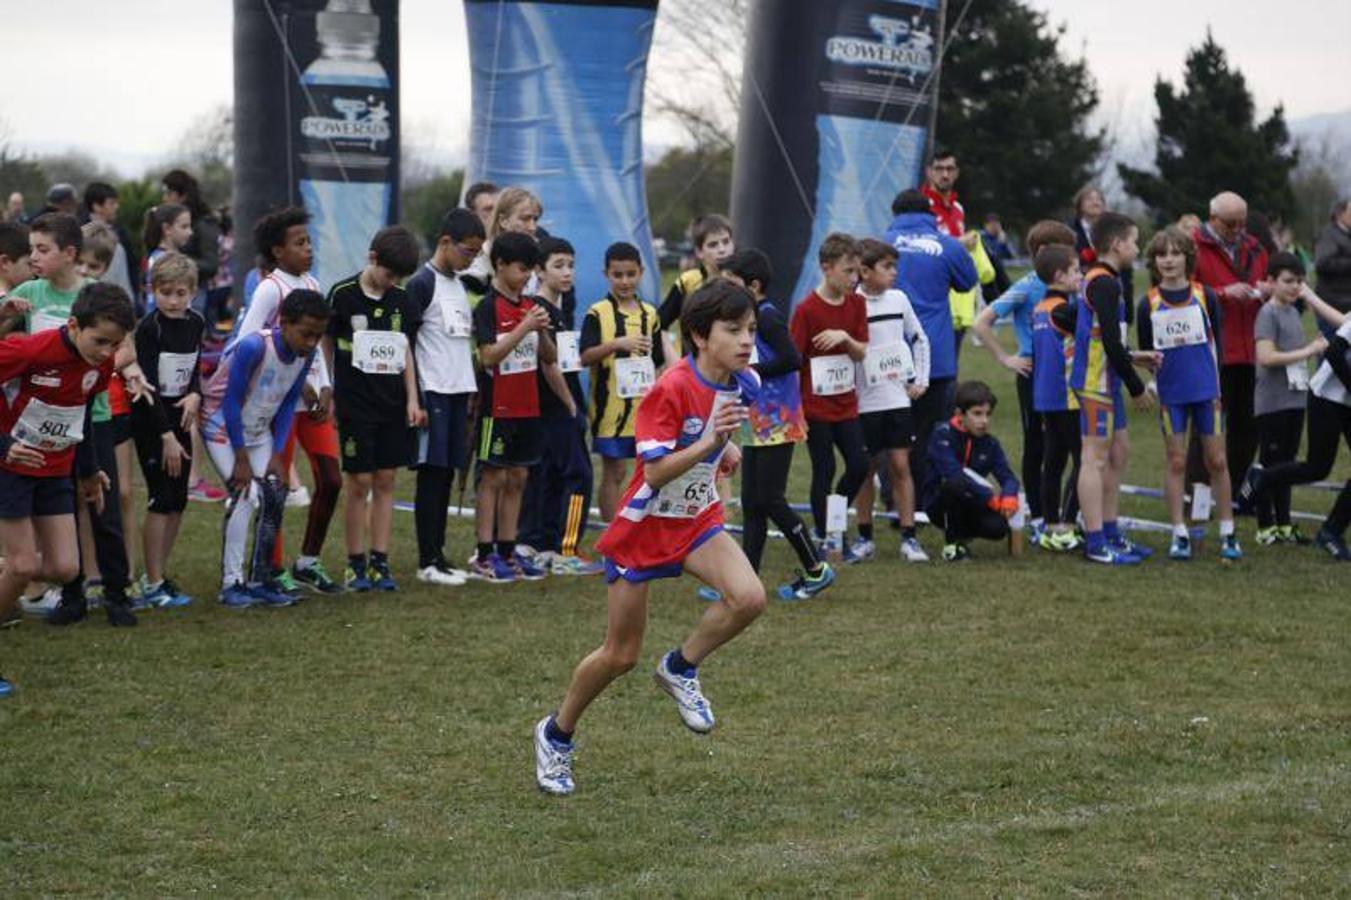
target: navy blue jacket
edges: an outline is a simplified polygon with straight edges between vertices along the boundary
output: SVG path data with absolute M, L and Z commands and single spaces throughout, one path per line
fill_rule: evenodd
M 987 500 L 995 494 L 988 486 L 983 488 L 967 475 L 963 469 L 969 469 L 982 476 L 994 475 L 1001 487 L 1000 496 L 1017 496 L 1020 483 L 1013 473 L 1000 443 L 993 435 L 974 437 L 961 428 L 958 416 L 934 428 L 926 450 L 926 464 L 920 494 L 920 508 L 928 510 L 938 498 L 941 485 L 946 482 L 957 480 L 973 494 Z
M 886 239 L 898 252 L 896 287 L 906 293 L 930 341 L 930 380 L 956 377 L 957 365 L 955 342 L 944 337 L 953 334 L 949 290 L 966 291 L 977 286 L 979 280 L 974 261 L 958 240 L 938 230 L 934 216 L 929 213 L 901 213 L 886 231 Z

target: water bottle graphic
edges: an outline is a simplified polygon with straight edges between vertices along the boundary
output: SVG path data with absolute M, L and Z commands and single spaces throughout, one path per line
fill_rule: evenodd
M 395 126 L 390 77 L 376 57 L 380 35 L 380 18 L 371 11 L 370 0 L 332 0 L 315 16 L 319 55 L 301 75 L 302 108 L 299 114 L 300 200 L 312 216 L 310 231 L 314 247 L 313 273 L 325 289 L 363 267 L 372 235 L 388 222 L 394 178 Z

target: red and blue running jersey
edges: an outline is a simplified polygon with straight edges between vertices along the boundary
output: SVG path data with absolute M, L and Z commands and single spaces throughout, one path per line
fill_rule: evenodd
M 761 381 L 753 370 L 735 373 L 731 384 L 713 384 L 699 373 L 691 357 L 686 357 L 660 377 L 638 406 L 635 427 L 637 459 L 635 471 L 615 517 L 597 543 L 596 550 L 622 569 L 653 569 L 680 563 L 701 541 L 724 525 L 724 509 L 716 489 L 716 474 L 726 446 L 722 445 L 681 475 L 657 489 L 646 483 L 645 465 L 697 442 L 711 429 L 715 412 L 732 402 L 753 403 Z

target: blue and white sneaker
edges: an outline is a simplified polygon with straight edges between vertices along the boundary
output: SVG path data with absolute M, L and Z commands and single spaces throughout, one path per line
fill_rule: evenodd
M 0 676 L 0 698 L 8 697 L 14 694 L 16 689 L 12 682 L 9 681 L 2 676 Z
M 284 607 L 292 605 L 296 602 L 294 597 L 284 590 L 282 586 L 274 582 L 267 582 L 254 585 L 249 587 L 249 591 L 253 596 L 258 604 L 270 607 Z
M 372 562 L 368 570 L 368 578 L 373 589 L 378 591 L 391 592 L 397 591 L 398 587 L 396 582 L 391 573 L 387 563 L 378 563 Z
M 701 734 L 706 734 L 713 729 L 715 722 L 710 706 L 703 694 L 697 675 L 689 677 L 671 672 L 668 667 L 669 653 L 661 658 L 654 673 L 654 677 L 659 687 L 671 696 L 675 702 L 680 716 L 687 728 Z
M 141 609 L 156 608 L 163 609 L 184 607 L 191 603 L 191 598 L 178 592 L 171 582 L 166 579 L 152 589 L 147 588 L 133 604 L 133 609 Z
M 1136 557 L 1140 560 L 1148 559 L 1153 555 L 1154 551 L 1150 548 L 1146 546 L 1135 542 L 1123 536 L 1119 540 L 1112 542 L 1110 546 L 1115 550 L 1122 554 Z
M 344 570 L 344 588 L 349 592 L 361 593 L 368 592 L 373 589 L 374 585 L 368 574 L 367 568 L 364 564 L 360 566 L 356 566 L 349 563 Z
M 780 600 L 787 602 L 809 599 L 824 591 L 834 583 L 836 579 L 835 570 L 827 563 L 822 563 L 821 570 L 814 576 L 799 570 L 799 577 L 789 584 L 780 586 L 777 593 Z
M 719 602 L 722 598 L 721 593 L 717 590 L 706 585 L 699 587 L 697 594 L 700 600 L 710 603 Z
M 1222 539 L 1222 543 L 1220 555 L 1222 560 L 1228 562 L 1240 561 L 1243 557 L 1243 553 L 1236 534 L 1229 534 Z
M 240 609 L 252 607 L 258 603 L 257 598 L 242 583 L 236 582 L 222 590 L 218 596 L 219 603 L 229 608 Z
M 541 791 L 554 795 L 565 796 L 574 792 L 575 785 L 572 775 L 572 765 L 575 747 L 572 743 L 563 744 L 547 737 L 547 728 L 553 717 L 547 716 L 536 724 L 534 731 L 534 743 L 536 759 L 536 782 Z
M 1335 560 L 1343 562 L 1351 560 L 1351 550 L 1340 536 L 1324 528 L 1320 528 L 1314 537 L 1314 544 L 1327 553 Z
M 1180 561 L 1186 561 L 1191 560 L 1193 555 L 1191 540 L 1189 536 L 1174 535 L 1171 540 L 1168 554 L 1170 559 Z
M 484 558 L 475 557 L 469 564 L 468 574 L 470 578 L 492 583 L 510 583 L 516 581 L 518 577 L 516 568 L 506 562 L 495 552 Z
M 876 546 L 874 541 L 860 536 L 851 543 L 849 549 L 849 553 L 853 557 L 852 562 L 861 562 L 872 559 L 875 555 L 876 551 Z
M 1122 551 L 1117 546 L 1108 544 L 1100 550 L 1095 552 L 1085 548 L 1085 559 L 1091 562 L 1115 566 L 1136 565 L 1142 563 L 1142 558 Z
M 539 581 L 547 577 L 548 571 L 536 564 L 535 560 L 520 553 L 516 553 L 509 564 L 514 568 L 517 577 L 529 581 Z

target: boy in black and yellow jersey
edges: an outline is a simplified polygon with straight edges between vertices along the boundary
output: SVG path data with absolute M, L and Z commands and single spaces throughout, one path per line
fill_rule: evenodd
M 690 232 L 693 251 L 699 266 L 681 272 L 672 285 L 659 308 L 661 329 L 664 334 L 678 322 L 685 298 L 692 294 L 706 283 L 718 277 L 723 264 L 732 256 L 734 249 L 732 226 L 725 216 L 714 213 L 698 217 L 691 223 Z M 672 348 L 679 353 L 679 333 L 677 329 Z
M 603 521 L 611 521 L 628 478 L 626 461 L 635 457 L 634 424 L 638 403 L 654 383 L 657 371 L 667 363 L 660 338 L 657 310 L 636 295 L 643 271 L 640 252 L 630 243 L 621 242 L 611 245 L 605 253 L 605 272 L 610 288 L 608 295 L 591 306 L 585 317 L 579 344 L 581 363 L 591 369 L 591 426 L 594 449 L 602 458 L 599 501 Z

